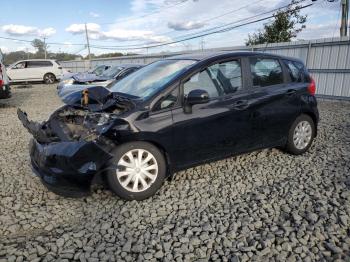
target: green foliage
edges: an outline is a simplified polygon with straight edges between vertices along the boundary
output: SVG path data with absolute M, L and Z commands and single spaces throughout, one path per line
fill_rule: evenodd
M 22 51 L 14 51 L 16 52 L 5 53 L 4 55 L 4 59 L 3 63 L 6 65 L 10 65 L 19 60 L 23 60 L 28 58 L 28 54 L 29 54 L 30 57 L 33 58 L 33 54 L 32 53 L 26 53 L 28 52 Z
M 274 20 L 269 23 L 265 24 L 263 29 L 258 31 L 257 33 L 249 34 L 246 43 L 247 46 L 267 43 L 288 42 L 304 29 L 307 18 L 307 15 L 301 15 L 300 12 L 300 5 L 299 5 L 302 0 L 292 0 L 291 3 L 294 6 L 289 6 L 285 11 L 279 11 L 274 14 Z
M 39 39 L 34 39 L 32 42 L 32 46 L 37 49 L 37 54 L 44 54 L 46 48 L 47 50 L 48 46 L 44 41 L 43 41 Z

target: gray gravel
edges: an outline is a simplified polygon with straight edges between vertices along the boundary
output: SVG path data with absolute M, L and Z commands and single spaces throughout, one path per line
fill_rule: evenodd
M 95 187 L 91 196 L 80 199 L 69 199 L 57 196 L 49 192 L 32 173 L 29 165 L 28 146 L 29 135 L 22 127 L 16 116 L 16 107 L 20 106 L 35 120 L 44 120 L 61 103 L 56 95 L 54 86 L 37 85 L 27 89 L 14 89 L 12 99 L 0 101 L 0 196 L 0 261 L 69 261 L 73 260 L 88 261 L 141 261 L 145 260 L 180 261 L 186 260 L 257 261 L 271 260 L 276 261 L 343 261 L 350 261 L 350 106 L 349 102 L 319 101 L 321 120 L 318 139 L 307 154 L 297 157 L 286 154 L 276 149 L 260 151 L 207 164 L 178 173 L 173 181 L 167 181 L 157 195 L 143 202 L 127 202 L 119 199 L 103 188 Z

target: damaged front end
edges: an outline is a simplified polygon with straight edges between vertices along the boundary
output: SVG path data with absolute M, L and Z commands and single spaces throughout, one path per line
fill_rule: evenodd
M 129 129 L 129 124 L 119 116 L 131 109 L 136 105 L 129 99 L 118 96 L 101 87 L 90 89 L 89 94 L 85 93 L 74 94 L 65 101 L 67 105 L 60 108 L 53 113 L 48 120 L 42 123 L 37 123 L 29 120 L 26 113 L 18 109 L 18 117 L 26 129 L 31 133 L 33 137 L 30 142 L 30 154 L 33 171 L 40 177 L 45 185 L 52 191 L 58 194 L 74 197 L 84 195 L 90 193 L 90 186 L 96 174 L 100 174 L 109 168 L 114 168 L 110 166 L 110 161 L 112 157 L 111 152 L 115 147 L 118 142 L 118 129 Z

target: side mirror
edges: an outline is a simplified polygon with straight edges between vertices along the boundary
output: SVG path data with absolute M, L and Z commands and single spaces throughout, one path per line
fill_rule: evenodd
M 196 104 L 204 104 L 209 102 L 209 95 L 207 91 L 200 89 L 197 89 L 190 91 L 185 100 L 185 102 L 184 109 L 185 113 L 192 113 L 192 106 Z

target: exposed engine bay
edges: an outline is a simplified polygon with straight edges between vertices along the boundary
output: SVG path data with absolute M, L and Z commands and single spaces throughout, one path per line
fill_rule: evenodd
M 118 116 L 123 113 L 131 109 L 135 105 L 129 99 L 121 97 L 112 93 L 101 87 L 97 87 L 97 90 L 92 90 L 87 93 L 73 95 L 67 98 L 66 105 L 58 109 L 52 114 L 48 120 L 42 123 L 38 123 L 28 120 L 26 113 L 18 108 L 18 116 L 24 126 L 33 136 L 39 143 L 46 143 L 64 141 L 93 141 L 101 137 L 113 126 L 120 120 Z

